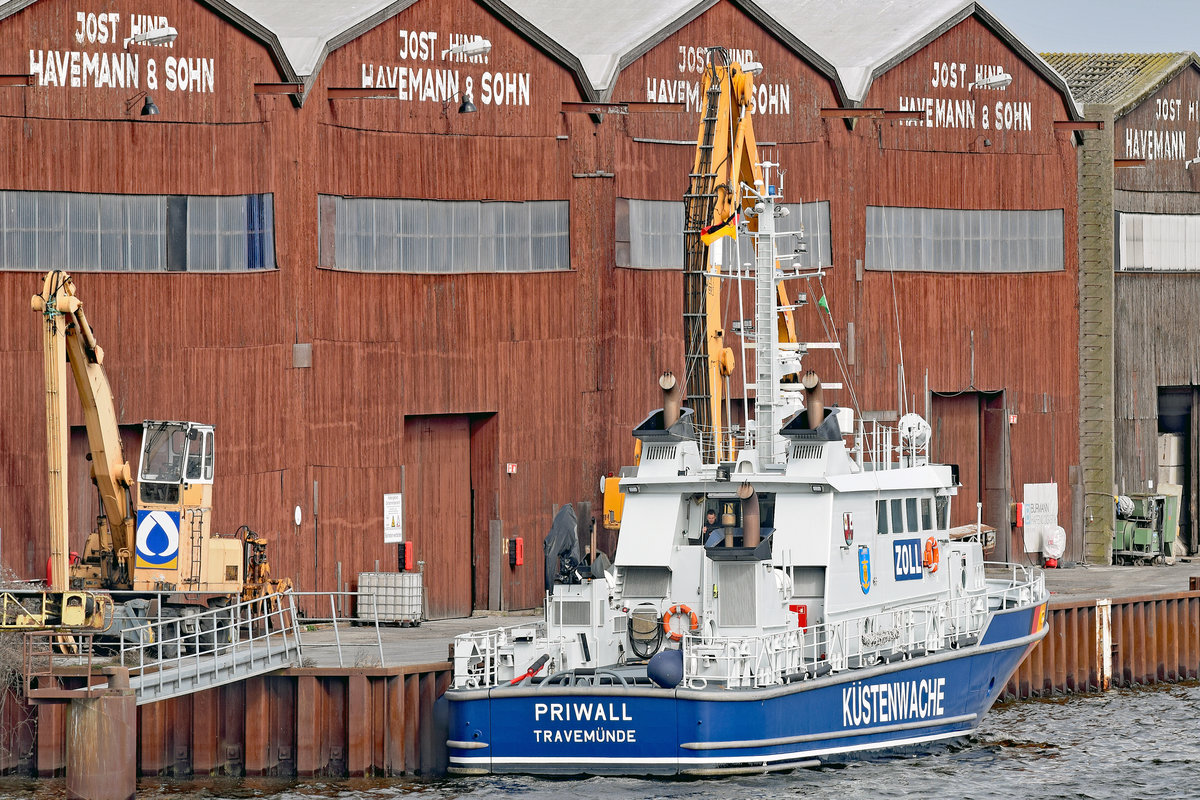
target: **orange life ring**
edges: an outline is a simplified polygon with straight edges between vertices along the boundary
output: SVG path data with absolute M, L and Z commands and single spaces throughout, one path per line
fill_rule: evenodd
M 926 539 L 925 546 L 923 564 L 932 573 L 937 571 L 940 563 L 940 554 L 938 542 L 936 538 L 932 536 Z
M 690 617 L 690 630 L 694 632 L 698 631 L 699 627 L 697 614 L 690 609 L 686 604 L 677 604 L 670 607 L 663 615 L 663 626 L 669 637 L 673 641 L 680 641 L 682 637 L 682 633 L 672 630 L 671 625 L 671 618 L 678 614 L 686 615 Z

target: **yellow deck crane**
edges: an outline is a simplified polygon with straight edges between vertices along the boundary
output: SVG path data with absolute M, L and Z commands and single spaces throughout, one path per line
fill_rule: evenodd
M 733 63 L 724 48 L 709 48 L 700 89 L 704 107 L 697 134 L 695 158 L 685 198 L 683 309 L 685 356 L 685 380 L 682 388 L 686 403 L 695 410 L 694 424 L 700 437 L 701 457 L 708 464 L 732 459 L 735 447 L 724 406 L 728 380 L 736 363 L 733 351 L 725 345 L 720 280 L 712 274 L 721 271 L 723 258 L 713 258 L 713 249 L 733 247 L 725 238 L 735 236 L 738 224 L 744 221 L 752 232 L 757 229 L 757 220 L 743 215 L 753 201 L 743 197 L 743 185 L 762 186 L 763 181 L 752 117 L 754 75 L 762 66 Z M 618 490 L 619 477 L 609 477 L 603 481 L 604 505 L 603 523 L 607 529 L 619 529 L 624 496 Z M 783 283 L 779 284 L 779 342 L 797 342 L 791 307 Z
M 148 420 L 144 422 L 140 466 L 136 485 L 124 453 L 111 390 L 103 366 L 104 357 L 70 275 L 58 270 L 46 274 L 41 293 L 32 297 L 32 308 L 40 314 L 43 332 L 50 547 L 50 590 L 40 603 L 18 603 L 0 617 L 0 627 L 69 626 L 107 628 L 112 624 L 114 605 L 102 589 L 157 593 L 186 617 L 186 608 L 232 602 L 245 595 L 259 596 L 280 583 L 269 581 L 264 540 L 250 532 L 245 543 L 235 536 L 219 536 L 211 528 L 215 436 L 213 426 L 195 422 Z M 69 555 L 67 473 L 68 442 L 66 372 L 69 366 L 83 410 L 88 440 L 91 478 L 99 494 L 101 512 L 80 557 L 72 563 Z M 66 600 L 80 593 L 82 607 L 94 613 L 56 614 L 55 609 L 81 606 Z M 265 585 L 247 581 L 247 561 Z M 127 616 L 116 603 L 117 618 Z

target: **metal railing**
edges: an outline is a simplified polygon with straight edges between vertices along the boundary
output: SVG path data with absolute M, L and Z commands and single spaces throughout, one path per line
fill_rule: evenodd
M 1037 598 L 1047 596 L 1044 573 L 1039 569 L 1016 563 L 1004 562 L 983 562 L 989 597 L 993 599 L 993 608 L 1005 608 L 1030 604 Z
M 987 591 L 974 591 L 961 597 L 869 613 L 799 629 L 759 635 L 722 637 L 687 634 L 683 640 L 684 668 L 683 685 L 698 689 L 714 683 L 729 688 L 760 688 L 816 677 L 829 673 L 918 657 L 934 651 L 964 647 L 978 642 L 991 610 L 1030 605 L 1047 597 L 1043 573 L 1020 564 L 988 564 Z M 479 688 L 499 685 L 510 675 L 518 677 L 526 663 L 548 654 L 553 669 L 561 669 L 566 640 L 546 638 L 547 626 L 543 623 L 460 634 L 454 641 L 454 688 Z M 983 568 L 977 565 L 968 576 L 972 587 L 985 585 Z
M 93 689 L 91 677 L 96 663 L 94 637 L 92 632 L 63 633 L 51 630 L 25 631 L 23 638 L 22 668 L 25 696 L 32 699 L 61 698 L 92 695 Z M 78 689 L 63 689 L 59 679 L 67 677 L 82 678 L 84 685 Z
M 162 697 L 185 693 L 300 663 L 301 649 L 294 599 L 289 592 L 175 616 L 166 616 L 129 628 L 119 645 L 118 662 L 129 669 L 131 683 L 138 692 L 140 703 L 143 696 Z
M 547 628 L 544 620 L 533 624 L 491 629 L 461 634 L 455 638 L 453 648 L 453 688 L 473 688 L 497 686 L 506 680 L 499 677 L 502 671 L 513 676 L 523 675 L 529 664 L 517 662 L 524 654 L 513 651 L 518 636 L 529 641 L 531 654 L 526 660 L 531 663 L 542 653 L 548 653 L 556 663 L 564 648 L 565 640 L 561 638 L 550 639 L 546 637 Z M 537 651 L 533 652 L 533 642 L 537 642 Z M 502 654 L 506 649 L 509 655 Z M 543 676 L 550 673 L 542 671 Z
M 343 634 L 352 626 L 371 625 L 374 629 L 374 650 L 378 660 L 377 666 L 387 667 L 380 627 L 377 597 L 371 593 L 345 591 L 341 592 L 291 592 L 293 596 L 299 598 L 314 598 L 317 602 L 308 604 L 309 608 L 323 609 L 328 604 L 329 615 L 324 617 L 323 612 L 306 614 L 303 621 L 304 633 L 315 633 L 320 625 L 332 630 L 333 641 L 322 641 L 319 636 L 304 635 L 305 647 L 310 651 L 325 648 L 336 650 L 338 667 L 355 666 L 365 666 L 361 663 L 364 650 L 372 646 L 343 642 Z M 362 616 L 361 607 L 364 602 L 369 602 L 372 613 L 368 616 Z M 347 665 L 347 657 L 351 653 L 355 660 Z M 354 603 L 340 603 L 345 599 L 353 599 Z M 339 610 L 347 605 L 351 606 L 351 611 Z
M 713 683 L 729 688 L 759 688 L 818 677 L 828 673 L 908 659 L 939 650 L 976 643 L 987 619 L 987 595 L 979 595 L 859 616 L 785 632 L 739 637 L 705 637 L 689 635 L 684 638 L 684 685 L 699 689 Z

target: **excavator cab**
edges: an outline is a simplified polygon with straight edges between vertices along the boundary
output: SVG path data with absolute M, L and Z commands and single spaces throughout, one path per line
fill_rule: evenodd
M 212 426 L 190 422 L 148 421 L 144 421 L 142 451 L 138 478 L 140 502 L 145 503 L 178 504 L 183 493 L 199 485 L 211 485 L 213 481 L 214 448 L 214 434 Z
M 214 467 L 214 430 L 213 426 L 193 422 L 146 420 L 143 426 L 143 437 L 138 479 L 137 531 L 134 558 L 134 584 L 136 589 L 170 588 L 237 593 L 242 587 L 242 545 L 237 539 L 216 537 L 210 532 Z

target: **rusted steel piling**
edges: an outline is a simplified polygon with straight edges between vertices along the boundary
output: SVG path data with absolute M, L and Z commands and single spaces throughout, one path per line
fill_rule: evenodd
M 1028 655 L 1006 687 L 1002 699 L 1045 697 L 1196 679 L 1200 674 L 1200 589 L 1194 576 L 1189 591 L 1112 599 L 1063 600 L 1051 602 L 1048 609 L 1049 633 Z
M 70 699 L 66 719 L 66 773 L 67 797 L 85 800 L 129 800 L 136 796 L 136 750 L 137 746 L 136 697 L 130 686 L 128 670 L 121 666 L 105 669 L 109 686 L 88 696 Z
M 436 774 L 444 769 L 444 733 L 439 730 L 434 704 L 450 683 L 450 663 L 388 668 L 295 668 L 136 708 L 137 743 L 135 753 L 138 775 L 385 776 L 407 774 Z M 35 773 L 44 777 L 64 775 L 70 765 L 66 703 L 46 703 L 36 707 L 38 723 L 29 755 L 0 765 L 4 771 Z

